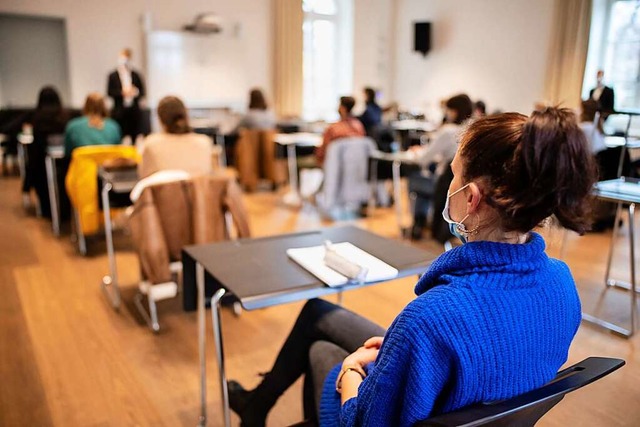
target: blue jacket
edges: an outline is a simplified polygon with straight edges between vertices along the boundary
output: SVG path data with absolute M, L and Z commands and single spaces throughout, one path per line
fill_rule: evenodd
M 430 416 L 451 411 L 478 402 L 506 399 L 541 386 L 553 378 L 567 358 L 567 352 L 581 320 L 581 309 L 576 287 L 568 268 L 563 262 L 546 257 L 543 237 L 532 232 L 530 242 L 523 244 L 509 244 L 489 242 L 472 242 L 442 254 L 421 278 L 414 289 L 418 296 L 396 318 L 387 333 L 377 359 L 359 388 L 358 396 L 349 400 L 340 408 L 340 395 L 334 390 L 339 365 L 330 373 L 325 382 L 320 411 L 320 426 L 409 426 Z

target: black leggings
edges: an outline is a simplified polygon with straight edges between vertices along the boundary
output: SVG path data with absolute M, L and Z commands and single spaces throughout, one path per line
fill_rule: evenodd
M 301 375 L 305 374 L 303 403 L 305 419 L 317 420 L 317 411 L 324 380 L 328 372 L 349 354 L 357 350 L 368 339 L 373 336 L 384 336 L 385 329 L 362 317 L 341 307 L 320 299 L 313 299 L 306 303 L 277 357 L 273 367 L 256 390 L 265 400 L 261 399 L 267 412 L 275 403 L 279 396 L 295 382 Z

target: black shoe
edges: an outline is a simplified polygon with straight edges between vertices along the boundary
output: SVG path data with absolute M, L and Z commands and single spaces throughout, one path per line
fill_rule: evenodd
M 241 427 L 265 427 L 266 413 L 261 415 L 252 411 L 247 411 L 247 407 L 249 406 L 253 393 L 244 389 L 239 383 L 231 379 L 227 384 L 228 388 L 229 404 L 230 408 L 241 418 Z
M 237 414 L 240 415 L 246 407 L 250 397 L 251 393 L 243 388 L 239 383 L 233 380 L 229 380 L 227 384 L 228 387 L 229 403 L 230 408 Z

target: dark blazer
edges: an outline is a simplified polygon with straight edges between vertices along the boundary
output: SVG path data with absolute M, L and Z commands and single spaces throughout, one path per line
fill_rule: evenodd
M 117 70 L 109 74 L 107 92 L 109 97 L 111 97 L 114 101 L 114 110 L 122 110 L 124 107 L 124 99 L 122 95 L 122 86 L 119 75 Z M 139 102 L 140 98 L 145 96 L 145 86 L 139 74 L 134 70 L 131 71 L 133 86 L 138 87 L 139 95 L 133 99 L 133 108 L 139 108 Z
M 605 112 L 611 112 L 615 111 L 614 105 L 615 103 L 615 98 L 614 91 L 611 87 L 605 86 L 600 97 L 598 101 L 598 110 Z M 589 97 L 592 98 L 595 88 L 589 92 Z

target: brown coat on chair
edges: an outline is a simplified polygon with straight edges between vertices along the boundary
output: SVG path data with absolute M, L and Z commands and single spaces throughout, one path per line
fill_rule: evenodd
M 224 175 L 199 176 L 190 180 L 152 186 L 145 189 L 133 206 L 133 210 L 129 217 L 129 226 L 139 257 L 143 278 L 153 284 L 168 282 L 172 279 L 169 267 L 170 262 L 180 260 L 182 248 L 187 245 L 214 242 L 229 239 L 229 232 L 225 218 L 225 213 L 230 212 L 234 221 L 238 237 L 242 238 L 250 236 L 246 213 L 241 197 L 241 191 L 234 179 Z
M 286 179 L 286 163 L 285 159 L 277 159 L 276 156 L 275 130 L 257 130 L 241 129 L 236 148 L 235 163 L 238 170 L 240 184 L 248 191 L 254 191 L 260 178 L 266 179 L 275 185 L 282 184 Z

